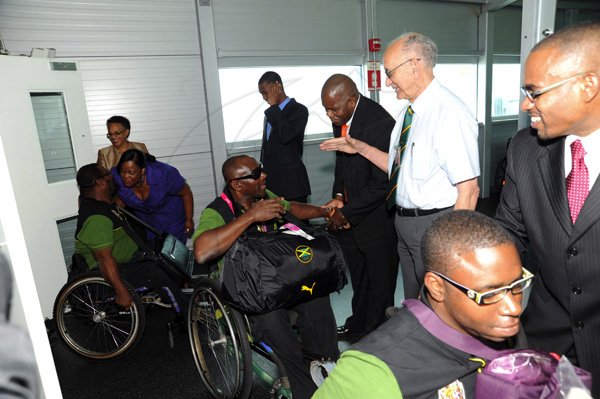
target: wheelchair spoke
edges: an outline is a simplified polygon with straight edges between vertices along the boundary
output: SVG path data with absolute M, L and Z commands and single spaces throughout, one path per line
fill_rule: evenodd
M 143 330 L 145 318 L 139 311 L 142 305 L 136 293 L 130 310 L 125 310 L 119 307 L 114 301 L 115 295 L 113 288 L 98 274 L 93 274 L 88 277 L 76 281 L 63 289 L 64 293 L 60 294 L 55 305 L 55 315 L 61 336 L 71 349 L 84 356 L 97 359 L 105 359 L 119 356 L 139 342 Z
M 215 397 L 230 399 L 249 395 L 252 383 L 251 357 L 243 320 L 238 314 L 236 322 L 232 316 L 234 311 L 223 305 L 210 284 L 206 286 L 199 286 L 194 293 L 190 311 L 190 341 L 198 369 L 205 384 Z
M 96 311 L 97 309 L 93 306 L 91 305 L 94 303 L 90 298 L 89 302 L 87 302 L 81 297 L 75 293 L 74 292 L 71 296 L 71 298 L 75 299 L 78 301 L 83 305 L 88 308 L 92 313 Z

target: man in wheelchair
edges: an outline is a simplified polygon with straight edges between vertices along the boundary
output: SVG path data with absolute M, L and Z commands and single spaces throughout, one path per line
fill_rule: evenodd
M 222 256 L 246 230 L 255 229 L 263 232 L 270 231 L 278 227 L 276 222 L 285 212 L 289 212 L 296 217 L 303 220 L 320 217 L 329 217 L 330 210 L 311 205 L 286 201 L 266 189 L 267 176 L 258 162 L 254 158 L 244 155 L 230 157 L 223 165 L 222 171 L 226 184 L 223 194 L 205 208 L 193 237 L 196 261 L 203 264 L 213 262 L 217 267 L 215 274 L 221 271 L 223 263 Z M 310 376 L 309 366 L 303 359 L 303 351 L 336 361 L 339 353 L 335 320 L 328 295 L 295 306 L 290 309 L 279 309 L 250 317 L 253 339 L 265 341 L 281 360 L 288 376 L 294 399 L 310 398 L 316 387 Z M 296 325 L 298 333 L 293 330 L 288 310 L 294 310 L 298 315 Z
M 131 294 L 123 283 L 123 279 L 129 282 L 134 287 L 145 287 L 149 288 L 168 287 L 183 312 L 187 309 L 187 301 L 176 283 L 155 264 L 151 261 L 143 258 L 135 241 L 128 232 L 132 229 L 125 227 L 126 221 L 112 201 L 117 189 L 110 172 L 103 167 L 94 163 L 86 165 L 80 168 L 76 177 L 80 192 L 78 220 L 75 235 L 75 253 L 82 255 L 89 269 L 99 268 L 104 278 L 109 282 L 116 292 L 116 303 L 128 309 L 132 302 Z

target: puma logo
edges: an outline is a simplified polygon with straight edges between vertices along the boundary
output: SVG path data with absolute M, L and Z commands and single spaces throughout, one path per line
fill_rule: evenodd
M 312 296 L 313 289 L 316 283 L 317 282 L 313 282 L 312 286 L 310 288 L 307 286 L 302 284 L 301 291 L 308 291 Z

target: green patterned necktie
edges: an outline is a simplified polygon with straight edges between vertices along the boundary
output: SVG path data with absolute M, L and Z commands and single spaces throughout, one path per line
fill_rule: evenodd
M 388 194 L 386 198 L 388 209 L 392 209 L 394 207 L 396 200 L 396 191 L 398 183 L 399 170 L 401 166 L 403 155 L 405 151 L 412 122 L 414 111 L 410 105 L 405 113 L 402 128 L 399 140 L 399 143 L 394 148 L 396 152 L 388 187 Z

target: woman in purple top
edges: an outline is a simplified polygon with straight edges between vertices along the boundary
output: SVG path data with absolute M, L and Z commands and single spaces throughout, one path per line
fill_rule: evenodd
M 117 201 L 133 209 L 135 214 L 141 219 L 158 230 L 170 233 L 185 243 L 189 234 L 194 231 L 193 212 L 193 195 L 190 188 L 177 169 L 167 164 L 157 161 L 155 157 L 136 149 L 129 149 L 123 153 L 116 167 L 111 170 L 113 177 L 119 188 Z M 154 240 L 154 233 L 147 231 L 148 240 Z

